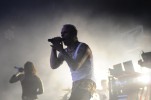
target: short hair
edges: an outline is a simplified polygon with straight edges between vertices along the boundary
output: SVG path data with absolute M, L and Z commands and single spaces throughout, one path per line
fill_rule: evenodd
M 64 24 L 63 27 L 67 27 L 69 30 L 69 31 L 73 33 L 73 36 L 77 36 L 77 32 L 78 32 L 75 26 L 71 24 Z

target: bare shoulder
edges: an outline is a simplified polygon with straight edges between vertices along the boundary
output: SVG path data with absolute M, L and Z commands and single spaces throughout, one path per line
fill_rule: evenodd
M 41 81 L 40 77 L 38 75 L 34 75 L 34 79 L 37 81 Z
M 90 46 L 89 48 L 88 44 L 81 42 L 80 41 L 81 44 L 80 49 L 90 49 Z
M 91 50 L 88 44 L 81 42 L 81 45 L 79 49 L 81 50 L 78 50 L 82 53 L 88 51 L 86 52 L 91 52 Z

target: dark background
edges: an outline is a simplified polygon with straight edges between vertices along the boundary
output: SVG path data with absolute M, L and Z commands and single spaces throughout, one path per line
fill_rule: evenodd
M 92 13 L 91 17 L 100 16 L 103 14 L 110 14 L 119 17 L 119 16 L 122 17 L 126 16 L 127 17 L 133 17 L 144 23 L 146 25 L 150 25 L 150 22 L 148 22 L 151 14 L 150 9 L 151 7 L 149 6 L 150 4 L 149 0 L 123 0 L 125 1 L 119 0 L 77 0 L 35 0 L 12 0 L 2 0 L 0 4 L 1 20 L 7 19 L 12 20 L 18 20 L 35 14 L 42 14 L 46 15 L 49 13 L 53 14 L 51 16 L 53 17 L 56 11 L 66 12 L 75 10 L 79 12 L 85 10 L 92 10 L 93 13 Z

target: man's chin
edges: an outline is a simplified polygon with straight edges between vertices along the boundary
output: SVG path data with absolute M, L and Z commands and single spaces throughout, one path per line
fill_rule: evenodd
M 72 45 L 72 41 L 67 41 L 65 42 L 64 40 L 64 45 L 67 46 L 68 46 Z
M 68 43 L 64 43 L 65 46 L 70 46 L 72 44 Z
M 64 45 L 67 46 L 68 46 L 68 44 L 64 42 Z

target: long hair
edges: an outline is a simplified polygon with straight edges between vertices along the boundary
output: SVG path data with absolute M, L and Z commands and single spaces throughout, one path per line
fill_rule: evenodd
M 24 70 L 25 74 L 36 74 L 36 70 L 33 63 L 29 61 L 27 61 L 24 65 Z

